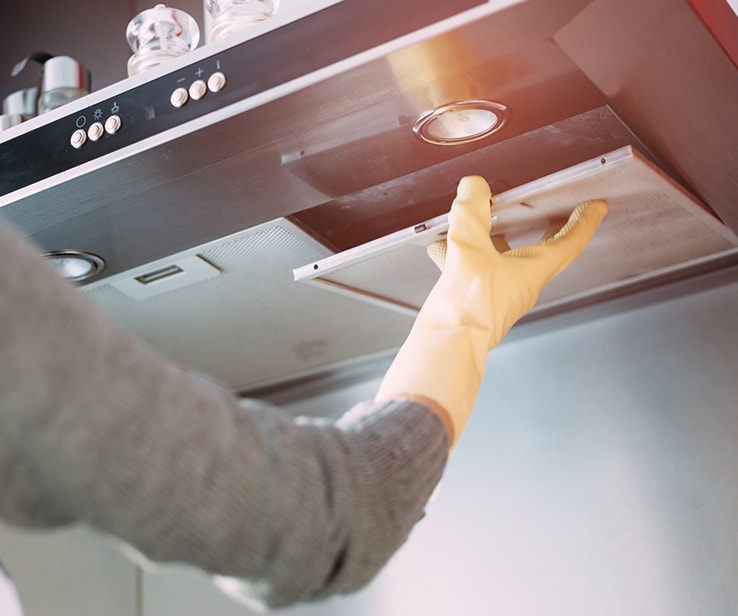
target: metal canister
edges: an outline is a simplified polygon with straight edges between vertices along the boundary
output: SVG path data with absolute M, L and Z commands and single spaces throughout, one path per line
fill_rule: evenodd
M 45 52 L 35 52 L 14 66 L 12 74 L 16 75 L 24 69 L 29 60 L 36 61 L 43 66 L 38 90 L 37 113 L 42 114 L 87 94 L 91 91 L 91 72 L 76 60 L 68 56 L 54 56 Z

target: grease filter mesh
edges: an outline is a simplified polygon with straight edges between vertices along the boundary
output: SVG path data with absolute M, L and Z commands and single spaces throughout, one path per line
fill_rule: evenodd
M 736 236 L 703 208 L 698 201 L 656 167 L 628 147 L 498 195 L 493 210 L 492 234 L 503 235 L 512 247 L 537 242 L 551 225 L 563 223 L 578 203 L 601 197 L 609 202 L 609 213 L 582 257 L 550 283 L 543 292 L 537 310 L 574 298 L 579 298 L 645 278 L 656 278 L 665 273 L 734 251 L 738 243 Z M 429 231 L 418 234 L 408 230 L 321 261 L 309 268 L 296 270 L 296 278 L 325 284 L 327 288 L 348 292 L 373 300 L 380 298 L 392 305 L 419 308 L 438 276 L 438 272 L 425 256 L 425 246 L 443 236 L 448 224 L 444 218 Z

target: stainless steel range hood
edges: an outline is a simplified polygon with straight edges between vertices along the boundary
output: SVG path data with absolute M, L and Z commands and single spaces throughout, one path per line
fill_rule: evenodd
M 738 141 L 738 71 L 718 43 L 683 0 L 539 0 L 517 1 L 342 0 L 317 13 L 248 38 L 203 47 L 161 69 L 131 78 L 0 134 L 0 214 L 27 233 L 44 251 L 77 250 L 100 256 L 107 266 L 80 288 L 111 317 L 176 360 L 246 392 L 388 356 L 401 342 L 413 321 L 411 315 L 293 281 L 293 270 L 348 254 L 444 216 L 460 176 L 477 173 L 487 177 L 495 193 L 511 196 L 533 187 L 532 199 L 543 178 L 561 178 L 591 161 L 629 158 L 665 182 L 678 204 L 645 198 L 607 220 L 598 237 L 599 255 L 580 266 L 594 272 L 604 253 L 632 267 L 616 271 L 604 287 L 627 294 L 674 279 L 737 266 L 735 248 Z M 510 110 L 504 127 L 490 136 L 464 145 L 437 146 L 422 142 L 412 131 L 417 118 L 433 107 L 472 99 L 499 102 Z M 559 312 L 601 299 L 602 279 L 572 275 L 553 302 Z M 170 103 L 172 91 L 218 73 L 225 77 L 225 86 L 177 108 Z M 114 114 L 122 119 L 120 131 L 74 149 L 70 135 Z M 389 268 L 369 269 L 369 276 L 400 288 L 412 262 L 401 258 Z M 646 223 L 650 230 L 631 251 L 649 247 L 648 259 L 619 260 L 617 248 Z M 572 201 L 603 196 L 596 180 L 567 193 Z M 675 226 L 682 241 L 699 231 L 701 251 L 674 245 Z M 687 201 L 688 221 L 659 218 L 659 207 L 681 212 Z M 539 306 L 539 319 L 554 305 Z M 420 285 L 421 296 L 428 285 L 429 272 Z

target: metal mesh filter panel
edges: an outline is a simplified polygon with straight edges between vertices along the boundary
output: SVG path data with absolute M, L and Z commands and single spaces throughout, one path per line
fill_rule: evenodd
M 84 292 L 115 321 L 169 357 L 190 369 L 204 373 L 238 390 L 248 390 L 352 362 L 357 357 L 386 352 L 398 346 L 412 323 L 407 317 L 338 296 L 328 299 L 322 290 L 294 283 L 292 270 L 296 265 L 327 255 L 328 251 L 287 221 L 280 219 L 125 273 L 83 288 Z M 195 253 L 222 271 L 219 275 L 143 299 L 134 299 L 119 290 L 119 283 L 179 262 Z
M 537 242 L 552 225 L 562 224 L 577 204 L 595 198 L 606 198 L 610 207 L 608 215 L 583 256 L 546 287 L 538 303 L 537 310 L 647 278 L 655 279 L 667 273 L 735 251 L 738 241 L 733 233 L 703 209 L 695 198 L 629 147 L 498 195 L 493 209 L 492 235 L 503 235 L 512 247 Z M 386 300 L 388 306 L 419 308 L 439 273 L 425 256 L 426 245 L 443 237 L 447 227 L 446 217 L 442 217 L 299 269 L 294 273 L 298 279 L 320 283 L 329 289 L 352 293 L 369 301 Z

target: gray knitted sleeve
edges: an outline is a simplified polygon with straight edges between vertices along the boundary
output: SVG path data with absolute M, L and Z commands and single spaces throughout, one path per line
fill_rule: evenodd
M 116 329 L 14 233 L 0 226 L 0 516 L 14 524 L 39 527 L 82 522 L 122 539 L 155 561 L 187 562 L 212 573 L 244 579 L 251 597 L 268 606 L 283 606 L 307 599 L 356 590 L 367 583 L 405 540 L 443 472 L 448 442 L 442 423 L 427 407 L 404 401 L 363 405 L 337 422 L 294 419 L 274 407 L 254 402 L 243 406 L 224 391 L 177 368 Z

